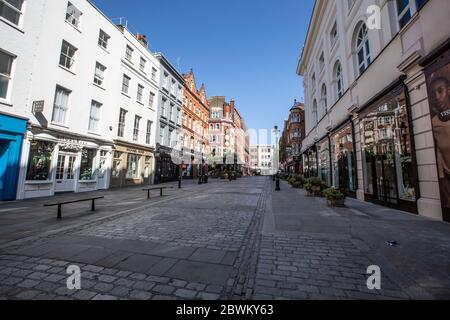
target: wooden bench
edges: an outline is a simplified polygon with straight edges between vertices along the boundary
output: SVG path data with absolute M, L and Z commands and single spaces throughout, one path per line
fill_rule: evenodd
M 63 218 L 62 217 L 62 205 L 75 203 L 88 201 L 92 201 L 91 206 L 91 211 L 95 211 L 95 200 L 102 199 L 105 197 L 103 196 L 99 196 L 97 197 L 92 197 L 75 200 L 71 200 L 59 202 L 48 204 L 44 204 L 45 208 L 46 207 L 58 206 L 57 217 L 59 219 Z
M 147 191 L 147 199 L 148 199 L 152 198 L 150 196 L 150 192 L 154 190 L 160 190 L 160 197 L 164 196 L 163 195 L 163 190 L 168 189 L 172 189 L 175 187 L 171 186 L 173 187 L 158 187 L 144 188 L 143 191 Z

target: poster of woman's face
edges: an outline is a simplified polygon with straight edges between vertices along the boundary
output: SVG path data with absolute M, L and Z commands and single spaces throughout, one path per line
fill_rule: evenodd
M 426 69 L 426 74 L 430 111 L 436 151 L 442 207 L 443 207 L 444 219 L 450 221 L 450 54 L 446 54 L 436 63 Z

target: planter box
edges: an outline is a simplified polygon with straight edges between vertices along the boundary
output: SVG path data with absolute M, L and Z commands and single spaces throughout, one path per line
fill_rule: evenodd
M 327 200 L 329 206 L 332 207 L 345 207 L 345 199 L 340 199 L 342 200 Z

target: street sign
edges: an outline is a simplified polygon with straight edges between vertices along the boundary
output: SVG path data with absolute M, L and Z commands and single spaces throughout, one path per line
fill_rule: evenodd
M 33 101 L 32 108 L 32 112 L 35 113 L 42 113 L 44 110 L 44 106 L 45 102 L 44 100 L 41 100 L 37 101 Z

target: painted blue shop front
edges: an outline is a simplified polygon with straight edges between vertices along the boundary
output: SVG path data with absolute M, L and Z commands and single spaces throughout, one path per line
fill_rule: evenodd
M 0 201 L 15 200 L 16 196 L 18 180 L 20 169 L 20 162 L 23 138 L 26 131 L 27 124 L 27 120 L 22 119 L 2 114 L 0 114 Z

